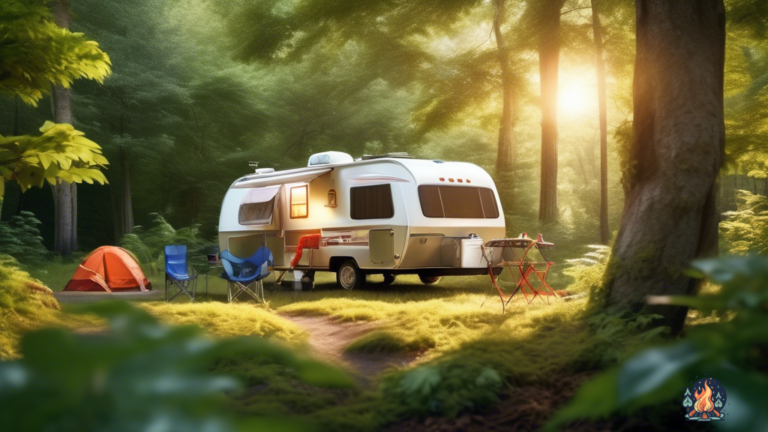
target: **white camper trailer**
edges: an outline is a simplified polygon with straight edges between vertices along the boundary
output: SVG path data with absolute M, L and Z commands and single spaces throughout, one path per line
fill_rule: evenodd
M 355 161 L 348 153 L 325 152 L 311 156 L 307 167 L 281 171 L 260 169 L 235 181 L 225 195 L 220 216 L 219 229 L 220 250 L 228 250 L 236 256 L 247 257 L 263 244 L 273 252 L 275 271 L 295 271 L 296 280 L 312 281 L 315 271 L 335 271 L 339 285 L 348 290 L 363 285 L 366 274 L 383 274 L 387 283 L 391 283 L 397 274 L 417 274 L 425 284 L 435 283 L 441 276 L 488 274 L 488 267 L 480 248 L 484 241 L 505 237 L 505 222 L 496 187 L 486 171 L 470 163 L 412 159 L 406 155 L 365 156 Z M 314 240 L 311 249 L 302 248 L 300 260 L 291 266 L 303 237 Z

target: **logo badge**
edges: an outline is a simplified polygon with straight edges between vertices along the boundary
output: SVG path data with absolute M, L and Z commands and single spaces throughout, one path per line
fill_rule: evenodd
M 720 421 L 724 420 L 724 413 L 727 397 L 726 391 L 719 381 L 713 378 L 706 377 L 699 380 L 690 388 L 686 388 L 682 403 L 686 410 L 686 419 L 693 421 Z

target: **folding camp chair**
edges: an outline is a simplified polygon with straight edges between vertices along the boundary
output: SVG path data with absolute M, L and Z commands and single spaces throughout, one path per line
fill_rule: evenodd
M 166 302 L 170 302 L 182 293 L 186 294 L 191 300 L 194 300 L 198 273 L 188 265 L 187 258 L 187 249 L 185 245 L 169 245 L 165 247 L 165 280 Z M 170 290 L 174 285 L 180 290 L 169 298 Z
M 245 293 L 249 295 L 259 302 L 265 302 L 263 286 L 263 279 L 267 277 L 270 273 L 270 267 L 274 264 L 272 252 L 267 248 L 262 246 L 250 257 L 245 259 L 237 258 L 227 251 L 221 252 L 221 259 L 225 272 L 223 275 L 228 281 L 228 301 L 231 302 L 237 298 L 240 294 Z

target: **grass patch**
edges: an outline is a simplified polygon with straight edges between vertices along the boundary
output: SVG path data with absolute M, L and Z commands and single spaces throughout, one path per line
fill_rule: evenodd
M 6 256 L 0 256 L 0 359 L 18 358 L 18 345 L 21 335 L 26 332 L 44 327 L 58 327 L 71 328 L 98 327 L 102 325 L 101 321 L 95 318 L 87 316 L 71 316 L 61 312 L 60 307 L 51 290 L 39 281 L 33 278 L 26 272 L 18 268 L 16 262 Z
M 357 339 L 345 348 L 345 351 L 351 353 L 403 353 L 417 351 L 430 344 L 430 341 L 412 340 L 407 340 L 400 335 L 385 331 L 378 330 L 369 333 Z
M 217 302 L 189 303 L 178 304 L 159 302 L 144 302 L 139 305 L 163 321 L 173 324 L 191 324 L 199 326 L 214 335 L 225 337 L 240 335 L 276 338 L 295 346 L 305 343 L 308 336 L 305 331 L 295 324 L 261 307 L 251 304 L 230 304 Z

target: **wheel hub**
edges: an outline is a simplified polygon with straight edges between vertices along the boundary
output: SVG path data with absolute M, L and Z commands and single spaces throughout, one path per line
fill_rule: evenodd
M 342 283 L 343 287 L 348 289 L 354 286 L 356 276 L 355 274 L 355 270 L 349 266 L 345 266 L 345 267 L 341 269 L 340 275 L 340 279 Z

